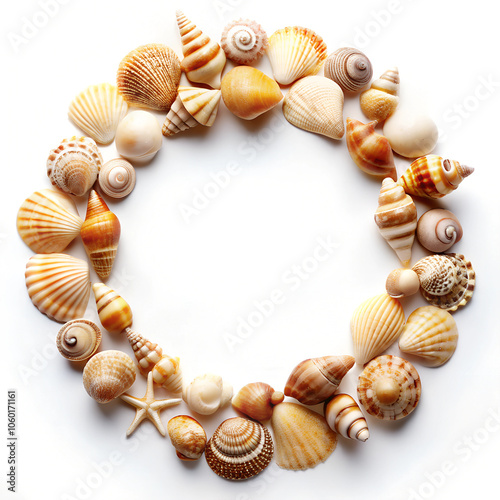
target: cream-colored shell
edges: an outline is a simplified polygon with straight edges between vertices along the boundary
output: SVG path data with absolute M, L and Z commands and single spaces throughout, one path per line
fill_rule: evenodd
M 159 345 L 148 340 L 141 334 L 132 330 L 130 327 L 125 328 L 125 333 L 135 355 L 138 364 L 139 370 L 145 377 L 160 360 L 162 356 L 162 349 Z
M 336 432 L 347 438 L 365 442 L 369 437 L 369 432 L 367 423 L 356 401 L 350 396 L 346 394 L 338 394 L 325 404 L 325 417 L 330 428 Z
M 163 387 L 168 391 L 174 394 L 180 394 L 182 391 L 182 371 L 180 365 L 180 361 L 178 357 L 174 358 L 164 354 L 159 361 L 155 365 L 152 370 L 153 379 L 155 383 Z
M 231 399 L 233 395 L 233 391 L 232 386 L 223 381 L 220 376 L 212 374 L 207 374 L 196 377 L 191 383 L 184 387 L 182 397 L 192 411 L 202 415 L 209 415 L 214 413 L 220 408 L 226 405 Z
M 391 297 L 400 298 L 412 295 L 418 292 L 420 287 L 420 283 L 418 275 L 414 270 L 405 268 L 399 268 L 390 272 L 386 281 L 386 291 Z
M 241 388 L 238 392 L 232 399 L 232 405 L 234 409 L 242 413 L 255 420 L 261 421 L 265 421 L 271 418 L 274 406 L 280 403 L 284 400 L 284 393 L 280 391 L 276 391 L 268 384 L 260 382 L 250 383 Z
M 179 415 L 169 420 L 167 427 L 167 431 L 172 444 L 176 450 L 178 458 L 182 460 L 190 461 L 199 459 L 202 455 L 206 447 L 207 439 L 205 431 L 200 423 L 195 419 L 186 415 Z
M 423 247 L 432 252 L 438 253 L 446 251 L 463 237 L 463 229 L 458 219 L 451 211 L 443 209 L 437 208 L 426 211 L 419 219 L 417 226 L 417 238 L 419 242 Z
M 395 111 L 399 101 L 398 93 L 399 91 L 399 73 L 397 68 L 391 68 L 381 75 L 381 77 L 373 82 L 368 90 L 364 91 L 360 96 L 360 104 L 362 112 L 371 120 L 376 120 L 381 123 Z
M 112 333 L 119 333 L 132 325 L 132 312 L 130 307 L 124 299 L 112 289 L 103 283 L 93 283 L 92 288 L 95 297 L 98 314 L 102 325 L 105 329 Z
M 246 65 L 254 63 L 261 58 L 268 46 L 268 38 L 266 33 L 261 26 L 257 22 L 246 19 L 230 22 L 224 29 L 221 38 L 221 46 L 226 54 L 227 58 L 240 65 Z
M 121 158 L 117 158 L 109 161 L 104 164 L 101 169 L 98 178 L 99 186 L 104 193 L 105 194 L 113 198 L 120 199 L 129 195 L 135 187 L 136 179 L 135 170 L 131 163 Z
M 356 49 L 349 47 L 343 47 L 330 54 L 326 60 L 324 70 L 325 77 L 332 79 L 341 87 L 343 91 L 352 93 L 359 92 L 365 88 L 371 80 L 373 73 L 371 62 L 364 53 Z
M 81 318 L 66 322 L 58 333 L 56 339 L 56 345 L 62 356 L 69 360 L 78 362 L 86 360 L 95 354 L 100 345 L 102 336 L 99 327 L 91 321 Z

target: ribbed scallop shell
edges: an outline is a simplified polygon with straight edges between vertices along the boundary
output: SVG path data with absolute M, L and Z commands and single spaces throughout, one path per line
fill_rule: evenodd
M 358 364 L 362 365 L 366 363 L 389 347 L 398 337 L 404 325 L 405 320 L 403 308 L 398 299 L 390 297 L 387 292 L 370 298 L 363 302 L 354 312 L 351 319 L 351 331 L 353 339 L 355 360 Z
M 280 403 L 284 400 L 284 392 L 276 391 L 268 384 L 260 382 L 246 384 L 233 398 L 232 403 L 233 408 L 255 420 L 261 421 L 265 421 L 271 418 L 274 406 Z
M 329 426 L 324 417 L 308 408 L 298 404 L 283 402 L 275 407 L 271 420 L 276 448 L 275 459 L 278 466 L 285 469 L 294 470 L 303 470 L 312 468 L 326 460 L 334 452 L 337 442 L 337 435 Z
M 277 30 L 269 39 L 267 52 L 272 68 L 274 77 L 277 82 L 283 85 L 288 85 L 303 77 L 317 74 L 327 57 L 327 48 L 322 38 L 310 29 L 295 26 Z
M 396 356 L 384 355 L 376 358 L 366 365 L 358 380 L 358 399 L 367 412 L 374 417 L 385 420 L 399 420 L 409 415 L 416 407 L 419 401 L 421 393 L 421 384 L 418 372 L 410 362 Z
M 104 193 L 112 198 L 121 199 L 131 193 L 135 186 L 136 176 L 134 167 L 127 161 L 121 158 L 117 158 L 109 161 L 104 164 L 101 169 L 98 178 L 99 186 Z
M 139 370 L 145 377 L 160 360 L 162 356 L 162 349 L 159 345 L 148 340 L 141 334 L 132 330 L 129 326 L 124 329 L 128 340 L 133 350 L 138 364 Z
M 325 404 L 325 417 L 330 428 L 336 432 L 347 438 L 365 442 L 369 437 L 369 432 L 367 423 L 356 401 L 350 396 L 346 394 L 338 394 Z
M 355 361 L 352 356 L 345 355 L 343 356 L 326 356 L 304 360 L 293 369 L 287 381 L 284 392 L 286 396 L 292 397 L 304 404 L 313 405 L 320 403 L 331 397 L 338 387 L 346 374 L 354 365 Z
M 94 283 L 92 286 L 96 302 L 97 309 L 100 321 L 103 327 L 111 333 L 119 333 L 132 325 L 132 312 L 130 307 L 124 299 L 112 289 L 103 283 Z
M 174 358 L 164 354 L 159 361 L 155 365 L 152 370 L 152 374 L 154 382 L 173 394 L 180 394 L 182 391 L 182 373 L 180 365 L 180 361 L 178 357 Z
M 64 254 L 55 253 L 51 254 L 37 254 L 30 258 L 26 266 L 25 276 L 28 293 L 33 303 L 39 310 L 50 318 L 60 322 L 66 322 L 73 319 L 83 317 L 86 309 L 90 293 L 90 274 L 87 262 Z
M 326 60 L 324 70 L 325 77 L 332 79 L 340 86 L 343 91 L 355 93 L 360 91 L 370 83 L 373 73 L 371 62 L 364 53 L 356 49 L 348 47 L 343 47 L 330 54 Z
M 268 38 L 266 33 L 261 26 L 261 25 L 254 21 L 246 19 L 242 19 L 228 23 L 224 28 L 221 39 L 221 46 L 225 53 L 227 58 L 240 65 L 247 65 L 255 62 L 262 57 L 266 50 L 268 45 Z
M 58 349 L 62 356 L 71 361 L 83 361 L 90 358 L 96 352 L 100 345 L 102 336 L 99 328 L 94 322 L 81 318 L 66 322 L 58 333 L 56 339 L 56 344 Z
M 401 268 L 391 271 L 386 280 L 386 291 L 391 297 L 400 298 L 408 296 L 417 293 L 420 288 L 420 283 L 418 275 L 414 270 L 405 268 Z
M 83 373 L 83 382 L 85 389 L 89 395 L 99 403 L 107 403 L 119 396 L 132 386 L 136 377 L 136 371 L 135 366 L 131 358 L 126 354 L 120 351 L 114 350 L 108 350 L 99 353 L 92 357 L 85 366 Z
M 381 77 L 373 82 L 368 90 L 364 91 L 360 96 L 360 103 L 361 109 L 366 116 L 371 120 L 383 121 L 395 111 L 399 101 L 398 95 L 399 89 L 399 73 L 397 68 L 391 68 L 381 75 Z
M 88 87 L 74 98 L 69 107 L 69 117 L 77 127 L 99 144 L 105 145 L 111 143 L 114 139 L 117 126 L 120 121 L 126 114 L 128 110 L 128 105 L 120 94 L 115 86 L 108 83 L 93 85 Z
M 188 385 L 184 387 L 182 397 L 192 411 L 202 415 L 209 415 L 214 413 L 220 408 L 226 405 L 231 399 L 233 395 L 232 386 L 222 380 L 220 376 L 212 374 L 207 374 L 197 377 Z
M 205 431 L 199 422 L 190 416 L 184 415 L 179 415 L 169 420 L 166 428 L 172 444 L 176 450 L 178 458 L 182 460 L 190 461 L 199 459 L 205 450 L 207 439 Z
M 57 253 L 65 249 L 79 234 L 83 220 L 79 217 L 75 203 L 69 195 L 49 189 L 44 189 L 35 192 L 24 201 L 17 214 L 17 227 L 18 233 L 31 250 L 37 253 Z
M 308 76 L 294 83 L 284 98 L 283 111 L 285 118 L 296 127 L 335 139 L 341 139 L 344 134 L 343 112 L 344 96 L 339 86 L 333 81 L 321 76 Z
M 58 147 L 52 150 L 49 155 L 47 161 L 47 174 L 53 185 L 64 191 L 77 196 L 82 196 L 90 190 L 95 182 L 102 164 L 102 156 L 94 140 L 86 137 L 78 137 L 74 136 L 68 139 L 63 139 Z
M 437 253 L 443 252 L 447 250 L 462 238 L 463 234 L 463 229 L 457 217 L 451 212 L 447 210 L 436 208 L 426 212 L 419 218 L 417 226 L 417 238 L 420 244 L 429 251 Z

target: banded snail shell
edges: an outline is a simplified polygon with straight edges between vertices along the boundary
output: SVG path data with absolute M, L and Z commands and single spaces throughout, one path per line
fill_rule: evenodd
M 373 74 L 372 64 L 364 53 L 356 49 L 349 47 L 344 47 L 338 49 L 329 56 L 326 60 L 324 70 L 325 76 L 333 80 L 346 92 L 359 92 L 369 84 Z
M 93 356 L 99 347 L 101 342 L 101 332 L 98 326 L 91 321 L 81 318 L 67 322 L 59 331 L 56 338 L 56 344 L 58 349 L 62 356 L 69 360 L 78 362 L 86 360 Z

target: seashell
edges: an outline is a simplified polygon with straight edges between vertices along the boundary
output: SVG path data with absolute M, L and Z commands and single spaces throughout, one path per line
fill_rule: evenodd
M 325 418 L 321 415 L 304 406 L 293 403 L 283 402 L 275 407 L 271 420 L 274 435 L 276 451 L 276 462 L 279 467 L 291 470 L 303 470 L 311 468 L 326 460 L 333 452 L 337 443 L 336 433 L 329 427 Z
M 327 57 L 327 48 L 322 38 L 313 31 L 302 27 L 294 26 L 278 30 L 269 38 L 268 45 L 267 54 L 271 64 L 274 78 L 279 84 L 288 85 L 303 77 L 317 74 Z
M 343 93 L 339 86 L 333 81 L 321 76 L 308 76 L 294 83 L 286 95 L 283 104 L 283 112 L 286 119 L 296 127 L 335 139 L 340 139 L 344 136 L 343 110 L 344 98 Z
M 180 366 L 180 361 L 178 357 L 174 358 L 164 354 L 159 361 L 155 365 L 152 370 L 152 375 L 155 383 L 163 387 L 168 391 L 174 394 L 180 394 L 182 391 L 182 372 Z
M 473 173 L 474 169 L 453 160 L 444 159 L 437 155 L 428 155 L 423 157 L 416 159 L 399 179 L 398 184 L 402 186 L 407 194 L 427 198 L 435 199 L 440 198 L 456 190 L 461 182 L 467 177 Z
M 214 413 L 230 401 L 233 395 L 231 386 L 223 381 L 220 376 L 211 374 L 207 374 L 197 377 L 188 385 L 184 387 L 182 397 L 192 411 L 202 415 L 209 415 Z
M 166 137 L 170 136 L 198 125 L 198 123 L 186 110 L 179 96 L 177 96 L 168 113 L 165 119 L 165 121 L 162 127 L 162 134 Z
M 102 83 L 104 84 L 92 85 L 88 87 L 74 98 L 70 104 L 68 113 L 70 120 L 87 135 L 99 144 L 106 145 L 111 143 L 114 139 L 117 126 L 126 114 L 128 110 L 128 105 L 120 94 L 115 86 L 108 83 Z
M 354 119 L 347 118 L 346 144 L 351 157 L 357 166 L 366 173 L 378 177 L 391 177 L 395 182 L 397 179 L 397 172 L 391 147 L 388 140 L 383 136 L 376 133 L 375 128 L 377 121 L 372 121 L 366 124 Z
M 421 292 L 424 297 L 430 304 L 452 312 L 465 305 L 471 300 L 475 286 L 475 272 L 470 261 L 461 254 L 454 253 L 429 256 L 421 259 L 411 268 L 418 274 L 421 288 Z
M 389 295 L 394 298 L 401 298 L 415 294 L 420 288 L 420 282 L 417 273 L 411 269 L 403 268 L 392 270 L 388 276 L 386 282 L 386 290 Z
M 130 113 L 121 121 L 117 129 L 115 143 L 118 153 L 122 156 L 133 162 L 143 163 L 151 160 L 156 154 L 162 146 L 162 132 L 161 127 L 155 116 L 151 113 L 142 110 L 138 110 Z
M 347 438 L 365 442 L 369 437 L 369 432 L 367 423 L 358 405 L 352 397 L 346 394 L 338 394 L 325 404 L 325 417 L 330 428 L 336 432 Z
M 274 406 L 280 403 L 284 400 L 284 395 L 281 391 L 276 391 L 268 384 L 260 382 L 246 384 L 232 399 L 232 404 L 233 408 L 253 419 L 259 421 L 265 421 L 271 418 Z
M 200 423 L 192 417 L 185 415 L 179 415 L 170 419 L 167 425 L 167 430 L 172 444 L 176 450 L 178 458 L 182 460 L 190 461 L 199 459 L 204 452 L 207 440 L 206 434 Z
M 87 262 L 68 255 L 57 253 L 50 254 L 37 254 L 30 258 L 26 266 L 25 276 L 28 293 L 33 303 L 39 310 L 50 318 L 60 322 L 64 322 L 84 316 L 90 293 L 90 274 Z
M 31 250 L 37 253 L 57 253 L 65 249 L 79 234 L 83 220 L 79 217 L 75 203 L 69 195 L 50 189 L 44 189 L 35 192 L 24 201 L 17 214 L 17 227 L 18 233 Z
M 91 321 L 81 318 L 66 322 L 58 333 L 56 339 L 56 345 L 62 356 L 71 361 L 83 361 L 88 359 L 95 354 L 100 345 L 102 336 L 99 327 Z
M 382 183 L 378 201 L 378 207 L 374 215 L 374 219 L 382 236 L 393 249 L 396 253 L 401 262 L 405 267 L 409 265 L 411 258 L 411 251 L 414 240 L 417 223 L 417 212 L 416 207 L 411 197 L 405 193 L 404 189 L 390 178 L 385 178 Z
M 110 211 L 107 205 L 98 193 L 93 189 L 89 195 L 86 218 L 82 226 L 80 235 L 87 254 L 98 276 L 102 279 L 109 277 L 116 255 L 121 231 L 121 227 L 118 219 L 114 213 Z
M 437 367 L 442 365 L 448 361 L 456 350 L 458 339 L 458 330 L 455 321 L 450 313 L 444 310 L 434 306 L 426 306 L 418 308 L 410 314 L 404 327 L 399 340 L 399 348 L 402 352 L 420 357 L 427 366 Z
M 127 161 L 121 158 L 116 158 L 105 163 L 101 169 L 98 178 L 99 186 L 105 194 L 113 198 L 119 199 L 125 197 L 132 192 L 135 186 L 136 176 L 134 167 Z
M 338 49 L 327 57 L 324 68 L 325 77 L 330 78 L 340 86 L 343 91 L 355 93 L 360 91 L 368 85 L 371 80 L 373 73 L 371 62 L 364 53 L 356 49 L 349 47 L 344 47 Z
M 226 106 L 233 114 L 242 119 L 251 120 L 271 109 L 275 106 L 282 100 L 283 96 L 278 84 L 258 69 L 248 66 L 237 66 L 227 73 L 223 78 L 221 88 L 222 98 Z
M 136 377 L 136 371 L 135 366 L 131 358 L 126 354 L 120 351 L 114 350 L 107 350 L 99 353 L 92 357 L 85 366 L 83 373 L 83 384 L 88 394 L 99 403 L 107 403 L 119 396 L 132 386 Z
M 162 356 L 162 349 L 158 344 L 150 342 L 141 334 L 134 331 L 128 326 L 125 330 L 128 340 L 133 350 L 138 363 L 139 369 L 142 375 L 146 376 L 160 360 Z
M 181 63 L 181 68 L 185 73 L 188 79 L 193 82 L 203 83 L 215 89 L 220 89 L 220 80 L 221 74 L 226 63 L 226 57 L 224 52 L 218 44 L 214 42 L 199 29 L 179 10 L 176 13 L 178 27 L 181 37 L 182 49 L 184 57 Z
M 388 294 L 384 293 L 370 298 L 364 301 L 354 312 L 351 319 L 351 331 L 353 339 L 355 360 L 358 364 L 362 365 L 366 363 L 389 347 L 398 337 L 404 325 L 405 320 L 403 308 L 398 300 L 389 296 Z
M 355 361 L 352 356 L 345 355 L 343 356 L 327 356 L 305 360 L 298 364 L 292 371 L 287 381 L 284 392 L 286 396 L 292 397 L 304 404 L 313 405 L 320 403 L 332 396 L 339 386 L 342 379 L 346 374 L 354 365 Z
M 240 65 L 248 65 L 253 63 L 260 59 L 267 49 L 268 43 L 268 38 L 266 33 L 263 29 L 260 24 L 252 20 L 245 19 L 241 19 L 227 24 L 223 31 L 220 44 L 225 53 L 227 58 Z
M 77 196 L 82 196 L 90 190 L 95 182 L 102 164 L 102 157 L 94 140 L 86 137 L 78 137 L 74 136 L 70 138 L 62 140 L 59 146 L 51 151 L 47 160 L 47 174 L 53 185 L 64 191 Z
M 360 96 L 360 103 L 361 109 L 365 115 L 370 120 L 376 120 L 381 123 L 395 111 L 399 101 L 398 95 L 400 82 L 398 69 L 394 67 L 382 74 L 381 77 L 373 82 L 368 90 L 364 91 Z
M 178 57 L 170 47 L 162 44 L 153 43 L 151 44 L 143 45 L 133 50 L 124 57 L 120 63 L 117 73 L 117 84 L 118 90 L 128 104 L 135 106 L 150 108 L 155 110 L 168 111 L 176 97 L 181 75 L 181 66 Z
M 439 253 L 448 250 L 451 246 L 462 238 L 463 232 L 462 226 L 456 216 L 448 210 L 435 208 L 428 211 L 423 214 L 418 221 L 416 234 L 419 242 L 423 247 L 432 252 Z
M 103 327 L 111 333 L 119 333 L 132 325 L 132 312 L 130 307 L 124 299 L 108 286 L 102 283 L 94 283 L 92 286 L 96 302 L 97 309 L 100 321 Z
M 418 372 L 411 363 L 399 357 L 390 355 L 384 355 L 376 358 L 366 365 L 358 380 L 358 399 L 367 412 L 374 417 L 385 420 L 399 420 L 409 415 L 416 407 L 419 401 L 421 393 L 421 382 Z
M 218 475 L 226 479 L 237 480 L 242 480 L 250 478 L 260 473 L 270 464 L 274 450 L 271 434 L 262 424 L 242 417 L 233 417 L 222 422 L 216 430 L 208 442 L 205 451 L 205 457 L 210 468 Z

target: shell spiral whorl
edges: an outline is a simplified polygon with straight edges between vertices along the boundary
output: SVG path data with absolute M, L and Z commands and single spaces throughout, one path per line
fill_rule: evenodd
M 120 158 L 116 158 L 109 161 L 104 164 L 100 171 L 98 179 L 100 187 L 105 194 L 113 198 L 122 198 L 128 195 L 134 189 L 136 180 L 135 169 L 128 161 Z
M 346 47 L 337 50 L 329 56 L 325 63 L 325 76 L 336 82 L 344 91 L 353 92 L 359 92 L 369 84 L 373 75 L 373 71 L 371 63 L 364 53 L 356 49 Z

